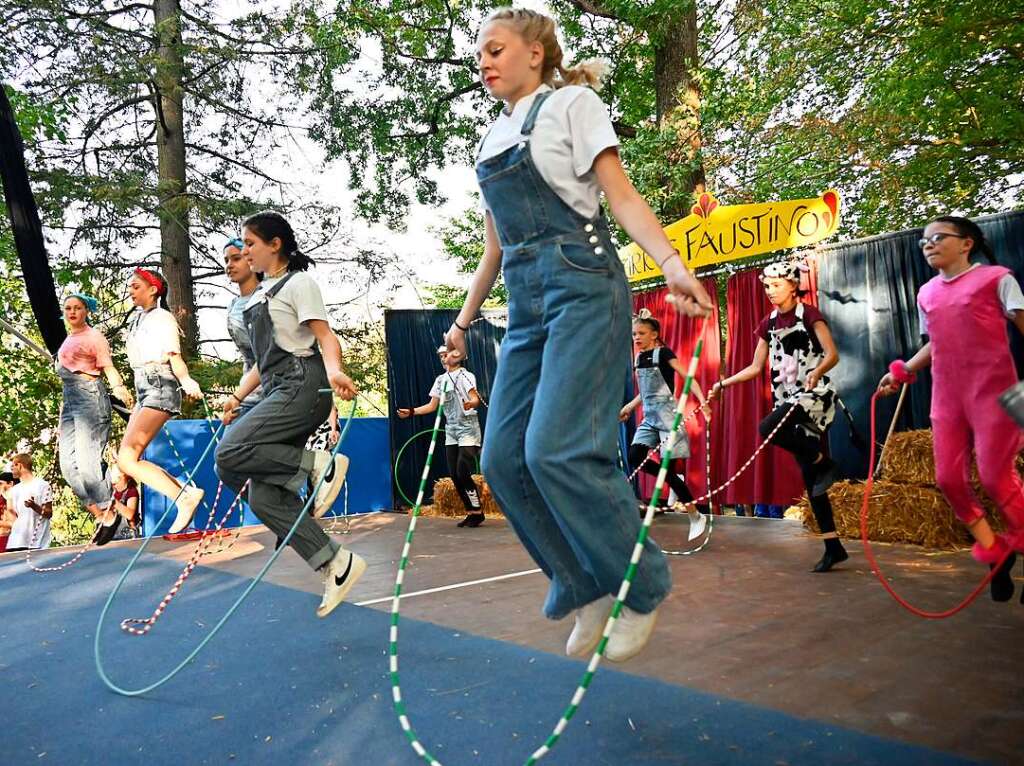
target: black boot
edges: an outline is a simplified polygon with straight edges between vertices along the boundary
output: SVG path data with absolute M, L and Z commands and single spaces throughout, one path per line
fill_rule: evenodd
M 819 573 L 827 572 L 836 564 L 848 560 L 848 554 L 838 538 L 827 538 L 824 540 L 825 546 L 825 553 L 812 570 L 812 572 Z
M 1012 578 L 1012 569 L 1016 561 L 1016 555 L 1012 552 L 999 568 L 990 581 L 990 592 L 992 600 L 998 602 L 1005 602 L 1011 600 L 1014 594 L 1015 588 Z M 990 565 L 990 569 L 995 567 L 995 565 Z M 1021 598 L 1024 599 L 1024 593 Z

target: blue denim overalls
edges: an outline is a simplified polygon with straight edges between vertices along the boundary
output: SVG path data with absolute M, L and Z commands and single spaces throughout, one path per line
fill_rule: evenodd
M 109 440 L 111 425 L 111 405 L 106 385 L 103 379 L 69 371 L 58 362 L 55 368 L 62 382 L 63 398 L 59 426 L 59 457 L 62 476 L 77 498 L 85 505 L 93 504 L 100 505 L 110 500 L 112 495 L 111 485 L 101 469 L 102 453 Z
M 572 209 L 545 183 L 530 155 L 529 143 L 538 112 L 550 93 L 537 94 L 522 127 L 522 143 L 476 165 L 477 178 L 500 239 L 504 277 L 509 296 L 509 318 L 489 408 L 482 469 L 498 502 L 527 550 L 551 580 L 543 613 L 556 620 L 604 595 L 618 592 L 640 525 L 632 492 L 617 465 L 618 413 L 623 399 L 623 383 L 630 368 L 631 296 L 603 214 L 589 220 Z M 649 538 L 626 605 L 640 613 L 651 612 L 670 590 L 670 575 L 664 555 Z
M 676 401 L 672 390 L 667 383 L 659 365 L 662 346 L 656 346 L 652 351 L 652 366 L 639 368 L 639 354 L 634 366 L 643 410 L 643 419 L 637 428 L 632 443 L 652 447 L 658 447 L 671 430 L 675 415 Z M 691 454 L 686 428 L 681 426 L 673 452 L 673 458 L 688 458 Z

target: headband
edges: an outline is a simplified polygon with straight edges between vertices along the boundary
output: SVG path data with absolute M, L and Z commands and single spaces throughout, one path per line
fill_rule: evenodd
M 164 295 L 166 291 L 166 283 L 153 273 L 141 267 L 137 267 L 134 271 L 134 274 L 152 286 L 156 288 L 158 297 Z
M 69 294 L 68 298 L 75 298 L 80 300 L 85 306 L 89 313 L 94 313 L 98 310 L 99 306 L 97 299 L 87 294 L 79 292 Z
M 229 247 L 235 247 L 240 250 L 244 250 L 244 244 L 241 239 L 236 237 L 228 240 L 224 247 L 225 250 Z
M 804 261 L 788 260 L 790 261 L 782 261 L 768 265 L 763 270 L 761 279 L 774 278 L 780 278 L 797 283 L 799 285 L 803 272 L 808 272 L 809 268 Z

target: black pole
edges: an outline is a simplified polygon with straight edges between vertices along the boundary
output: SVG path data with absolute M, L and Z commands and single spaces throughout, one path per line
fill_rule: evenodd
M 51 354 L 55 354 L 66 337 L 66 329 L 63 322 L 53 276 L 48 260 L 38 211 L 31 189 L 25 162 L 23 142 L 4 86 L 0 82 L 0 182 L 3 186 L 7 212 L 11 225 L 29 299 L 44 342 Z

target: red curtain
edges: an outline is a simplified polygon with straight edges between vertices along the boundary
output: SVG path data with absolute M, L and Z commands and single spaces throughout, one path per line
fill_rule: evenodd
M 728 432 L 715 439 L 715 478 L 734 475 L 753 453 L 761 441 L 757 425 L 772 409 L 772 398 L 769 375 L 765 372 L 757 379 L 725 389 L 723 407 L 728 424 Z M 751 363 L 758 339 L 755 334 L 758 323 L 773 310 L 760 281 L 760 269 L 736 273 L 727 281 L 726 292 L 728 330 L 725 372 L 731 375 Z M 765 449 L 758 458 L 724 493 L 721 503 L 760 503 L 790 505 L 805 491 L 795 459 L 788 453 L 773 446 Z M 808 290 L 803 300 L 817 306 L 815 265 L 812 260 L 810 272 L 806 276 L 803 287 Z
M 703 320 L 689 318 L 679 314 L 666 300 L 667 288 L 660 289 L 634 294 L 634 313 L 645 307 L 661 323 L 661 339 L 679 358 L 684 368 L 688 368 Z M 718 297 L 715 279 L 701 280 L 712 301 L 715 310 L 707 323 L 703 339 L 704 343 L 696 378 L 704 392 L 708 392 L 718 377 L 721 364 Z M 692 456 L 686 462 L 686 481 L 693 494 L 698 497 L 706 492 L 704 417 L 698 413 L 687 424 Z M 648 498 L 653 491 L 654 477 L 640 473 L 641 493 Z M 681 393 L 683 384 L 682 376 L 677 376 L 676 396 Z M 691 395 L 687 413 L 697 406 L 697 399 Z M 642 417 L 642 407 L 636 410 L 637 424 Z M 714 424 L 719 406 L 716 402 L 712 415 Z M 713 426 L 712 435 L 717 441 L 716 430 Z M 715 454 L 714 443 L 711 454 Z

